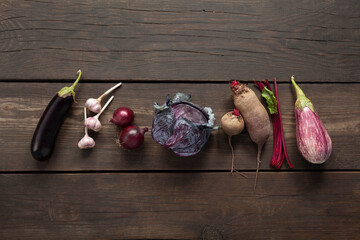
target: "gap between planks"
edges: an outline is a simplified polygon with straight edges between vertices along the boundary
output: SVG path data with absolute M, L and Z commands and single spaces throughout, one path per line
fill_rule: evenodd
M 22 174 L 104 174 L 127 173 L 132 173 L 136 174 L 141 173 L 154 173 L 158 174 L 161 173 L 165 174 L 172 173 L 227 173 L 231 174 L 229 170 L 82 170 L 77 170 L 71 171 L 67 170 L 61 171 L 63 170 L 47 170 L 45 171 L 0 171 L 0 174 L 7 174 L 11 175 Z M 326 172 L 330 173 L 332 172 L 345 173 L 349 173 L 353 172 L 356 173 L 360 172 L 360 169 L 329 169 L 325 170 L 319 169 L 307 169 L 309 170 L 297 169 L 293 170 L 289 169 L 279 170 L 273 169 L 264 169 L 259 172 L 274 173 L 282 173 L 280 172 L 288 173 L 295 172 L 293 173 L 318 172 Z M 238 172 L 255 173 L 257 170 L 243 170 L 237 169 Z M 235 177 L 237 174 L 234 174 Z
M 97 83 L 101 84 L 112 83 L 116 83 L 120 82 L 128 84 L 137 84 L 141 83 L 148 84 L 165 84 L 163 83 L 170 84 L 222 84 L 229 83 L 234 80 L 240 81 L 241 83 L 250 84 L 254 83 L 254 81 L 263 81 L 267 79 L 244 80 L 235 78 L 237 79 L 212 80 L 205 81 L 199 80 L 148 80 L 140 79 L 118 80 L 100 80 L 90 79 L 82 80 L 81 78 L 81 83 L 90 84 Z M 0 83 L 38 83 L 42 84 L 55 83 L 72 83 L 76 80 L 75 76 L 74 79 L 65 80 L 57 79 L 52 80 L 50 79 L 45 80 L 37 79 L 24 80 L 20 79 L 0 79 Z M 360 84 L 360 82 L 333 82 L 311 81 L 301 81 L 301 79 L 296 83 L 303 84 L 329 84 L 334 85 L 338 84 L 351 85 L 355 85 Z M 290 77 L 288 82 L 277 79 L 277 84 L 280 85 L 287 84 L 291 84 Z M 273 84 L 274 80 L 269 78 L 270 84 Z

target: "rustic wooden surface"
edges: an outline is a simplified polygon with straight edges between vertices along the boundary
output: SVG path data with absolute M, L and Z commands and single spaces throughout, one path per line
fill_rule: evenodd
M 91 1 L 87 0 L 65 1 L 46 1 L 6 0 L 0 2 L 0 124 L 0 239 L 355 239 L 360 237 L 360 94 L 360 3 L 354 0 L 342 1 L 261 1 L 206 1 L 169 1 Z M 290 170 L 285 163 L 280 171 L 269 167 L 273 144 L 272 135 L 265 146 L 257 190 L 253 191 L 256 149 L 246 132 L 233 138 L 236 156 L 236 167 L 247 175 L 248 179 L 230 174 L 230 152 L 224 133 L 220 130 L 213 133 L 204 148 L 198 155 L 184 159 L 176 156 L 153 141 L 149 132 L 145 136 L 145 145 L 138 151 L 125 151 L 117 146 L 116 139 L 119 129 L 107 122 L 117 107 L 126 106 L 135 110 L 135 124 L 151 128 L 154 102 L 163 103 L 166 95 L 178 92 L 190 93 L 197 104 L 212 107 L 218 120 L 233 107 L 228 83 L 233 79 L 244 80 L 261 97 L 251 80 L 271 79 L 276 76 L 279 82 L 279 92 L 284 124 L 285 136 L 290 158 L 296 168 Z M 299 154 L 296 146 L 294 110 L 295 94 L 289 80 L 292 73 L 314 104 L 333 140 L 333 154 L 324 165 L 310 165 Z M 37 162 L 30 156 L 30 142 L 37 123 L 48 102 L 57 91 L 74 80 L 78 69 L 82 69 L 83 76 L 76 90 L 77 100 L 61 129 L 53 156 L 48 162 Z M 120 80 L 125 84 L 114 93 L 115 99 L 101 117 L 104 129 L 98 134 L 91 133 L 97 144 L 94 149 L 82 151 L 75 145 L 83 135 L 82 118 L 82 106 L 87 98 L 97 96 Z
M 234 1 L 228 0 L 222 1 L 194 0 L 176 1 L 172 0 L 152 1 L 143 0 L 135 1 L 101 1 L 77 0 L 72 2 L 51 0 L 47 1 L 3 0 L 0 5 L 0 36 L 1 40 L 0 53 L 1 78 L 26 80 L 72 79 L 74 71 L 81 67 L 91 80 L 168 80 L 207 81 L 237 78 L 242 80 L 259 79 L 275 75 L 284 80 L 294 73 L 302 81 L 332 82 L 353 81 L 359 82 L 360 72 L 358 63 L 360 51 L 359 47 L 360 31 L 359 11 L 360 7 L 358 0 L 334 1 L 325 0 L 317 1 L 307 0 L 285 1 L 281 0 L 269 1 L 265 0 L 255 1 L 248 0 Z
M 198 239 L 205 227 L 210 226 L 219 230 L 224 239 L 296 239 L 352 239 L 359 234 L 359 221 L 360 175 L 356 172 L 337 173 L 312 172 L 290 173 L 263 173 L 256 192 L 253 192 L 254 173 L 249 174 L 249 179 L 232 177 L 225 173 L 143 173 L 53 174 L 1 174 L 0 179 L 0 187 L 4 190 L 0 196 L 2 209 L 0 230 L 3 237 L 14 236 L 18 238 L 41 239 L 65 238 L 78 239 Z M 84 188 L 84 183 L 91 187 Z

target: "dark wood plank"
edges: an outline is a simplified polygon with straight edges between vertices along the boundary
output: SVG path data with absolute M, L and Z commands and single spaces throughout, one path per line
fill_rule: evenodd
M 253 174 L 249 174 L 249 179 L 240 178 L 224 173 L 158 173 L 154 174 L 142 173 L 118 174 L 0 174 L 0 238 L 5 239 L 182 239 L 199 239 L 204 227 L 210 226 L 219 230 L 224 239 L 356 239 L 359 235 L 360 213 L 360 172 L 335 172 L 331 173 L 319 172 L 297 173 L 264 173 L 255 193 L 253 191 Z
M 82 106 L 87 98 L 99 96 L 103 91 L 111 87 L 113 83 L 100 84 L 90 83 L 80 83 L 77 89 L 77 96 L 78 104 L 74 104 L 71 113 L 66 120 L 59 135 L 55 151 L 49 162 L 40 163 L 32 159 L 30 152 L 30 143 L 33 132 L 43 111 L 55 92 L 67 84 L 61 83 L 0 83 L 0 142 L 2 147 L 0 171 L 57 170 L 211 170 L 230 170 L 230 152 L 227 142 L 227 138 L 221 130 L 213 133 L 206 145 L 198 155 L 184 159 L 176 156 L 153 141 L 150 134 L 146 134 L 144 147 L 138 151 L 129 152 L 119 148 L 115 142 L 119 130 L 113 125 L 107 122 L 116 108 L 122 106 L 127 106 L 135 110 L 135 125 L 151 127 L 153 116 L 153 101 L 162 103 L 169 92 L 172 96 L 178 91 L 192 94 L 194 102 L 202 106 L 209 106 L 213 108 L 218 122 L 222 115 L 233 108 L 230 91 L 226 82 L 222 84 L 149 84 L 137 83 L 125 84 L 114 93 L 114 101 L 100 119 L 103 125 L 102 131 L 98 134 L 90 133 L 96 140 L 96 147 L 92 150 L 81 150 L 77 149 L 77 143 L 84 135 L 82 124 L 83 119 Z M 360 169 L 359 161 L 360 155 L 359 119 L 360 103 L 360 84 L 301 84 L 302 89 L 313 102 L 319 113 L 333 140 L 333 154 L 325 165 L 315 166 L 307 163 L 299 154 L 296 146 L 295 131 L 295 123 L 293 106 L 295 98 L 291 84 L 279 84 L 279 90 L 286 140 L 290 158 L 296 169 Z M 248 135 L 245 131 L 241 135 L 233 137 L 236 157 L 237 168 L 253 170 L 255 166 L 256 146 L 250 140 Z M 270 169 L 269 163 L 272 155 L 272 138 L 271 136 L 263 152 L 261 169 Z M 248 85 L 254 89 L 253 84 Z
M 335 1 L 315 1 L 310 0 L 290 1 L 255 1 L 250 0 L 234 1 L 191 1 L 174 1 L 164 0 L 155 2 L 146 0 L 134 1 L 104 1 L 78 0 L 70 2 L 50 0 L 42 1 L 7 0 L 0 3 L 0 79 L 71 79 L 79 67 L 87 73 L 85 78 L 89 80 L 167 80 L 206 81 L 236 79 L 248 80 L 278 77 L 280 81 L 287 81 L 292 74 L 298 75 L 298 81 L 317 82 L 359 82 L 360 76 L 360 23 L 359 18 L 360 6 L 357 0 Z

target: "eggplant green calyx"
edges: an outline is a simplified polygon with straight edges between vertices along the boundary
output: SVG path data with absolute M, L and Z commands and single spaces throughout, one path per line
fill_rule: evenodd
M 299 109 L 301 112 L 305 107 L 309 107 L 314 113 L 316 112 L 312 103 L 305 95 L 303 91 L 301 89 L 296 83 L 294 79 L 294 76 L 291 76 L 291 80 L 293 85 L 294 86 L 297 97 L 297 99 L 295 103 L 295 107 Z
M 277 106 L 277 100 L 273 92 L 271 91 L 266 87 L 264 87 L 261 93 L 261 96 L 266 100 L 270 114 L 276 114 L 278 113 Z
M 75 93 L 74 91 L 75 87 L 79 81 L 81 77 L 82 73 L 81 70 L 78 70 L 78 76 L 74 83 L 69 87 L 65 87 L 61 89 L 58 93 L 58 96 L 64 98 L 69 97 L 67 96 L 72 96 L 74 101 L 75 102 L 76 102 L 75 97 Z

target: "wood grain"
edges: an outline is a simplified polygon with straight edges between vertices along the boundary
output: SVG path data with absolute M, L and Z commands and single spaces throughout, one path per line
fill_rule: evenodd
M 225 239 L 337 239 L 356 239 L 359 234 L 359 223 L 360 173 L 356 172 L 319 172 L 283 173 L 264 173 L 255 193 L 253 191 L 253 173 L 249 174 L 249 179 L 238 178 L 225 173 L 167 173 L 67 174 L 0 174 L 0 181 L 0 212 L 0 238 L 5 239 L 178 239 L 199 239 L 203 229 L 210 226 L 218 230 Z
M 126 106 L 132 108 L 135 112 L 135 120 L 134 124 L 151 128 L 153 117 L 153 105 L 154 101 L 162 104 L 167 93 L 173 96 L 177 91 L 192 94 L 193 102 L 203 107 L 208 106 L 212 107 L 218 121 L 224 113 L 233 109 L 233 105 L 229 88 L 227 82 L 217 84 L 143 83 L 126 83 L 114 93 L 115 99 L 100 118 L 103 128 L 99 134 L 89 133 L 96 139 L 96 147 L 92 150 L 81 150 L 77 149 L 77 142 L 84 136 L 84 130 L 82 126 L 83 116 L 83 104 L 88 97 L 96 97 L 116 83 L 79 83 L 76 91 L 78 104 L 74 104 L 71 113 L 65 121 L 58 137 L 56 147 L 52 157 L 48 162 L 42 163 L 35 161 L 30 154 L 30 143 L 33 132 L 43 111 L 55 92 L 67 84 L 63 83 L 0 83 L 0 130 L 1 158 L 4 159 L 0 165 L 0 171 L 27 171 L 50 170 L 61 171 L 112 170 L 132 170 L 136 171 L 149 170 L 230 170 L 230 152 L 226 136 L 221 130 L 213 132 L 208 142 L 199 154 L 189 158 L 181 158 L 176 156 L 169 150 L 162 147 L 153 141 L 149 132 L 145 136 L 145 145 L 138 151 L 126 151 L 118 147 L 115 141 L 120 129 L 107 122 L 112 116 L 113 111 L 120 106 Z M 290 84 L 279 84 L 279 93 L 283 117 L 285 136 L 290 159 L 296 170 L 321 170 L 340 169 L 359 170 L 360 149 L 356 146 L 360 145 L 359 129 L 360 125 L 359 114 L 360 109 L 359 84 L 301 84 L 302 89 L 312 101 L 333 140 L 333 153 L 327 163 L 318 166 L 307 163 L 300 155 L 296 147 L 294 110 L 295 94 Z M 256 145 L 251 142 L 248 135 L 245 131 L 241 135 L 233 137 L 236 157 L 236 167 L 240 169 L 255 170 Z M 269 165 L 272 153 L 272 136 L 270 136 L 263 153 L 261 169 L 266 170 L 272 169 Z M 249 85 L 259 96 L 259 91 L 254 88 L 254 83 Z M 283 169 L 288 169 L 285 162 Z
M 0 6 L 0 239 L 227 239 L 295 239 L 318 240 L 357 239 L 360 234 L 360 94 L 360 2 L 355 0 L 336 1 L 324 0 L 273 1 L 261 0 L 185 1 L 163 0 L 156 1 L 94 0 L 57 1 L 53 0 L 2 0 Z M 230 151 L 225 134 L 221 130 L 213 132 L 208 142 L 198 155 L 182 159 L 154 142 L 150 133 L 145 134 L 145 145 L 137 151 L 126 151 L 117 146 L 116 139 L 120 129 L 108 122 L 116 107 L 127 106 L 135 111 L 135 124 L 151 128 L 155 102 L 163 103 L 167 94 L 173 95 L 177 92 L 189 93 L 199 106 L 211 106 L 218 121 L 223 114 L 234 109 L 228 84 L 232 78 L 247 81 L 260 97 L 251 80 L 272 79 L 275 75 L 278 79 L 280 100 L 288 152 L 295 169 L 290 171 L 285 164 L 279 172 L 269 166 L 273 143 L 271 135 L 263 151 L 261 170 L 256 191 L 253 191 L 257 148 L 246 132 L 233 138 L 237 170 L 245 172 L 248 178 L 230 175 Z M 294 73 L 300 86 L 312 101 L 333 140 L 333 153 L 326 163 L 318 166 L 306 162 L 299 154 L 296 144 L 294 111 L 295 93 L 288 79 Z M 38 162 L 30 156 L 30 142 L 37 123 L 48 102 L 57 91 L 74 80 L 78 69 L 82 69 L 83 76 L 76 90 L 78 104 L 74 104 L 60 131 L 52 158 L 46 162 Z M 83 104 L 88 97 L 97 97 L 120 80 L 125 84 L 112 94 L 116 97 L 100 119 L 104 129 L 99 133 L 89 132 L 96 142 L 95 149 L 82 151 L 77 148 L 77 143 L 83 136 Z
M 51 0 L 45 1 L 5 0 L 0 2 L 0 80 L 22 80 L 73 79 L 73 73 L 80 68 L 86 73 L 85 80 L 123 80 L 166 81 L 170 80 L 189 81 L 214 81 L 234 79 L 248 80 L 278 77 L 280 81 L 287 81 L 291 75 L 295 74 L 300 82 L 360 82 L 360 23 L 359 19 L 360 5 L 357 0 L 335 1 L 313 1 L 309 0 L 291 1 L 254 1 L 250 0 L 234 1 L 229 0 L 221 1 L 172 1 L 168 0 L 154 1 L 141 0 L 137 1 L 101 1 L 77 0 L 72 2 Z

